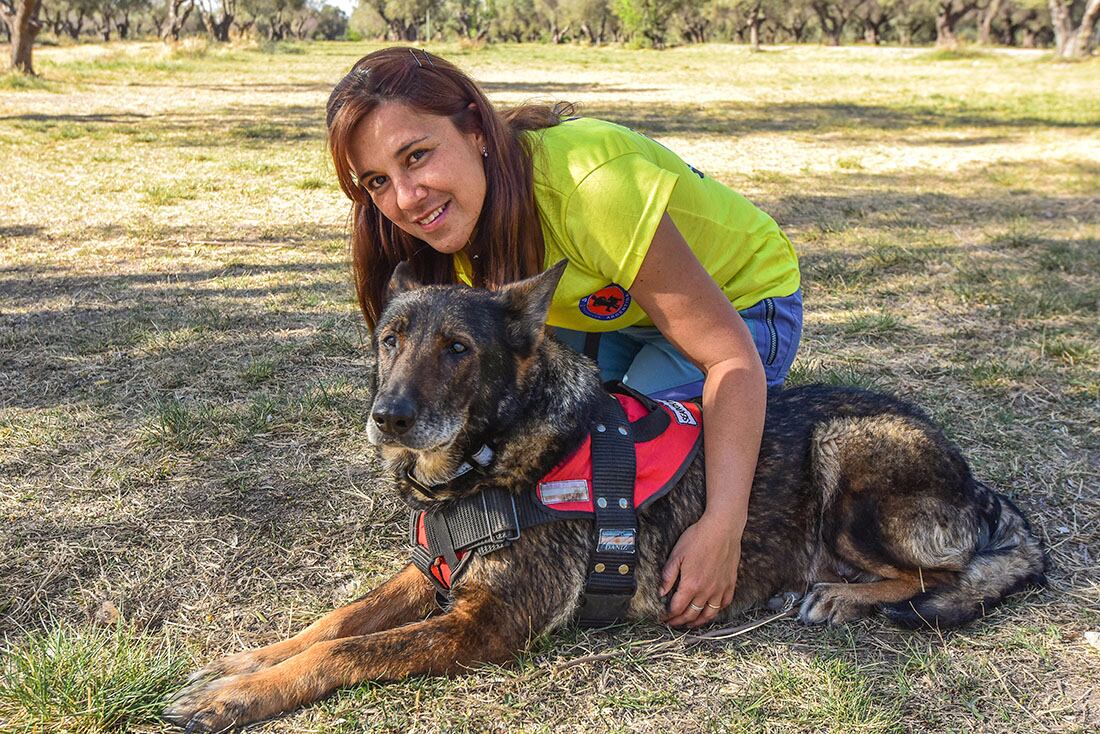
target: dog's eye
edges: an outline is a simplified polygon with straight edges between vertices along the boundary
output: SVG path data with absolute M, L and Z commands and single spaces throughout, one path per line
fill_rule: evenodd
M 397 340 L 396 336 L 392 334 L 389 334 L 382 338 L 382 343 L 386 348 L 391 349 L 395 348 L 397 344 Z
M 466 352 L 468 348 L 462 343 L 457 341 L 452 343 L 449 347 L 449 351 L 454 354 L 460 354 Z

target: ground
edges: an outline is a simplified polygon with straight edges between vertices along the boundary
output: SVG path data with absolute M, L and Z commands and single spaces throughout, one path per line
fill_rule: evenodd
M 256 729 L 261 732 L 456 731 L 1095 731 L 1100 725 L 1100 651 L 1089 643 L 1100 619 L 1100 141 L 1100 64 L 1059 64 L 1038 52 L 937 53 L 922 49 L 784 47 L 753 54 L 743 47 L 711 45 L 658 52 L 539 46 L 436 49 L 482 81 L 496 103 L 563 99 L 649 134 L 770 212 L 795 241 L 804 271 L 806 334 L 791 382 L 843 382 L 893 390 L 927 407 L 971 457 L 977 474 L 1014 498 L 1034 521 L 1053 562 L 1049 589 L 1025 594 L 960 632 L 902 632 L 877 619 L 826 630 L 780 620 L 723 644 L 690 647 L 664 628 L 641 626 L 604 634 L 569 631 L 541 640 L 511 668 L 484 668 L 467 677 L 363 686 Z M 0 76 L 0 628 L 11 646 L 0 702 L 0 731 L 53 731 L 92 726 L 79 714 L 35 713 L 14 690 L 18 659 L 43 629 L 77 637 L 110 620 L 177 661 L 158 686 L 172 689 L 182 668 L 286 635 L 386 578 L 403 563 L 406 513 L 381 477 L 363 430 L 370 399 L 368 336 L 353 302 L 346 252 L 347 205 L 326 158 L 322 111 L 329 89 L 368 45 L 335 43 L 238 48 L 137 44 L 39 48 L 35 59 L 42 81 Z M 132 711 L 112 725 L 156 732 L 161 726 Z M 620 649 L 615 659 L 562 667 L 574 657 Z M 673 642 L 660 648 L 627 643 L 655 639 Z

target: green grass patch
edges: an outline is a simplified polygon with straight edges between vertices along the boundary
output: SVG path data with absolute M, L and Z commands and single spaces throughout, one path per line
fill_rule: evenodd
M 836 659 L 790 660 L 754 679 L 749 692 L 734 697 L 727 710 L 734 721 L 746 730 L 763 730 L 780 722 L 799 731 L 854 731 L 885 734 L 904 731 L 899 703 L 880 689 L 876 681 L 851 663 Z
M 153 206 L 169 206 L 187 200 L 197 199 L 198 193 L 194 184 L 187 182 L 173 182 L 162 184 L 156 184 L 146 187 L 143 191 L 143 201 Z
M 22 91 L 26 90 L 41 91 L 56 91 L 56 85 L 50 81 L 40 76 L 35 76 L 12 72 L 0 74 L 0 90 L 13 91 Z
M 287 132 L 282 126 L 274 124 L 265 123 L 241 126 L 233 130 L 233 134 L 237 137 L 249 140 L 260 140 L 264 141 L 279 140 L 287 137 Z
M 240 378 L 249 385 L 255 386 L 267 381 L 274 375 L 276 368 L 276 361 L 269 359 L 257 359 L 246 364 L 239 374 Z
M 841 333 L 851 336 L 874 337 L 894 336 L 908 328 L 903 319 L 899 316 L 888 311 L 881 311 L 873 313 L 860 314 L 851 318 L 842 324 Z
M 44 632 L 32 632 L 16 643 L 8 646 L 3 655 L 3 676 L 0 680 L 0 719 L 5 720 L 4 732 L 79 732 L 91 734 L 99 732 L 128 732 L 136 726 L 155 723 L 167 697 L 191 663 L 189 656 L 160 640 L 137 633 L 120 623 L 108 628 L 61 625 Z
M 321 189 L 336 188 L 331 180 L 318 177 L 308 177 L 298 181 L 295 185 L 298 188 L 304 190 L 317 190 Z

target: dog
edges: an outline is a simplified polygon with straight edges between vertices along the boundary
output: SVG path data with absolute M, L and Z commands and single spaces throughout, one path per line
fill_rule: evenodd
M 974 478 L 962 454 L 920 409 L 893 397 L 852 388 L 809 386 L 769 392 L 766 421 L 749 507 L 733 603 L 718 616 L 722 620 L 786 594 L 803 595 L 798 617 L 807 624 L 848 622 L 877 611 L 904 627 L 961 625 L 985 614 L 1006 596 L 1031 584 L 1043 584 L 1046 561 L 1042 545 L 1015 504 Z M 409 506 L 430 512 L 494 491 L 513 498 L 524 494 L 590 434 L 594 412 L 608 400 L 593 363 L 549 337 L 543 323 L 563 264 L 494 292 L 459 286 L 420 285 L 405 266 L 398 266 L 389 285 L 386 306 L 372 338 L 377 361 L 376 389 L 368 431 Z M 165 710 L 164 718 L 191 731 L 215 731 L 272 717 L 362 681 L 459 673 L 479 663 L 507 663 L 535 637 L 569 623 L 587 598 L 585 587 L 599 542 L 591 517 L 571 517 L 526 528 L 497 551 L 473 555 L 450 586 L 445 609 L 438 606 L 439 580 L 412 563 L 371 593 L 323 617 L 290 639 L 227 657 L 196 673 Z M 659 591 L 661 569 L 678 537 L 705 509 L 704 457 L 699 449 L 665 495 L 638 510 L 632 573 L 636 589 L 621 608 L 628 618 L 656 620 L 666 608 Z M 475 450 L 492 445 L 492 458 L 470 469 Z

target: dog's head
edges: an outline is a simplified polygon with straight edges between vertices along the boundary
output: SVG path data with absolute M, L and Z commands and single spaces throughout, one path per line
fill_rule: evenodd
M 457 286 L 422 286 L 404 263 L 397 267 L 388 286 L 387 301 L 372 337 L 377 363 L 377 384 L 368 427 L 368 439 L 380 447 L 384 459 L 394 468 L 413 471 L 419 481 L 429 485 L 447 480 L 467 452 L 476 451 L 490 432 L 504 430 L 517 414 L 524 380 L 544 336 L 544 323 L 551 299 L 565 266 L 564 261 L 541 274 L 494 291 Z M 435 495 L 411 498 L 426 501 L 446 498 Z

